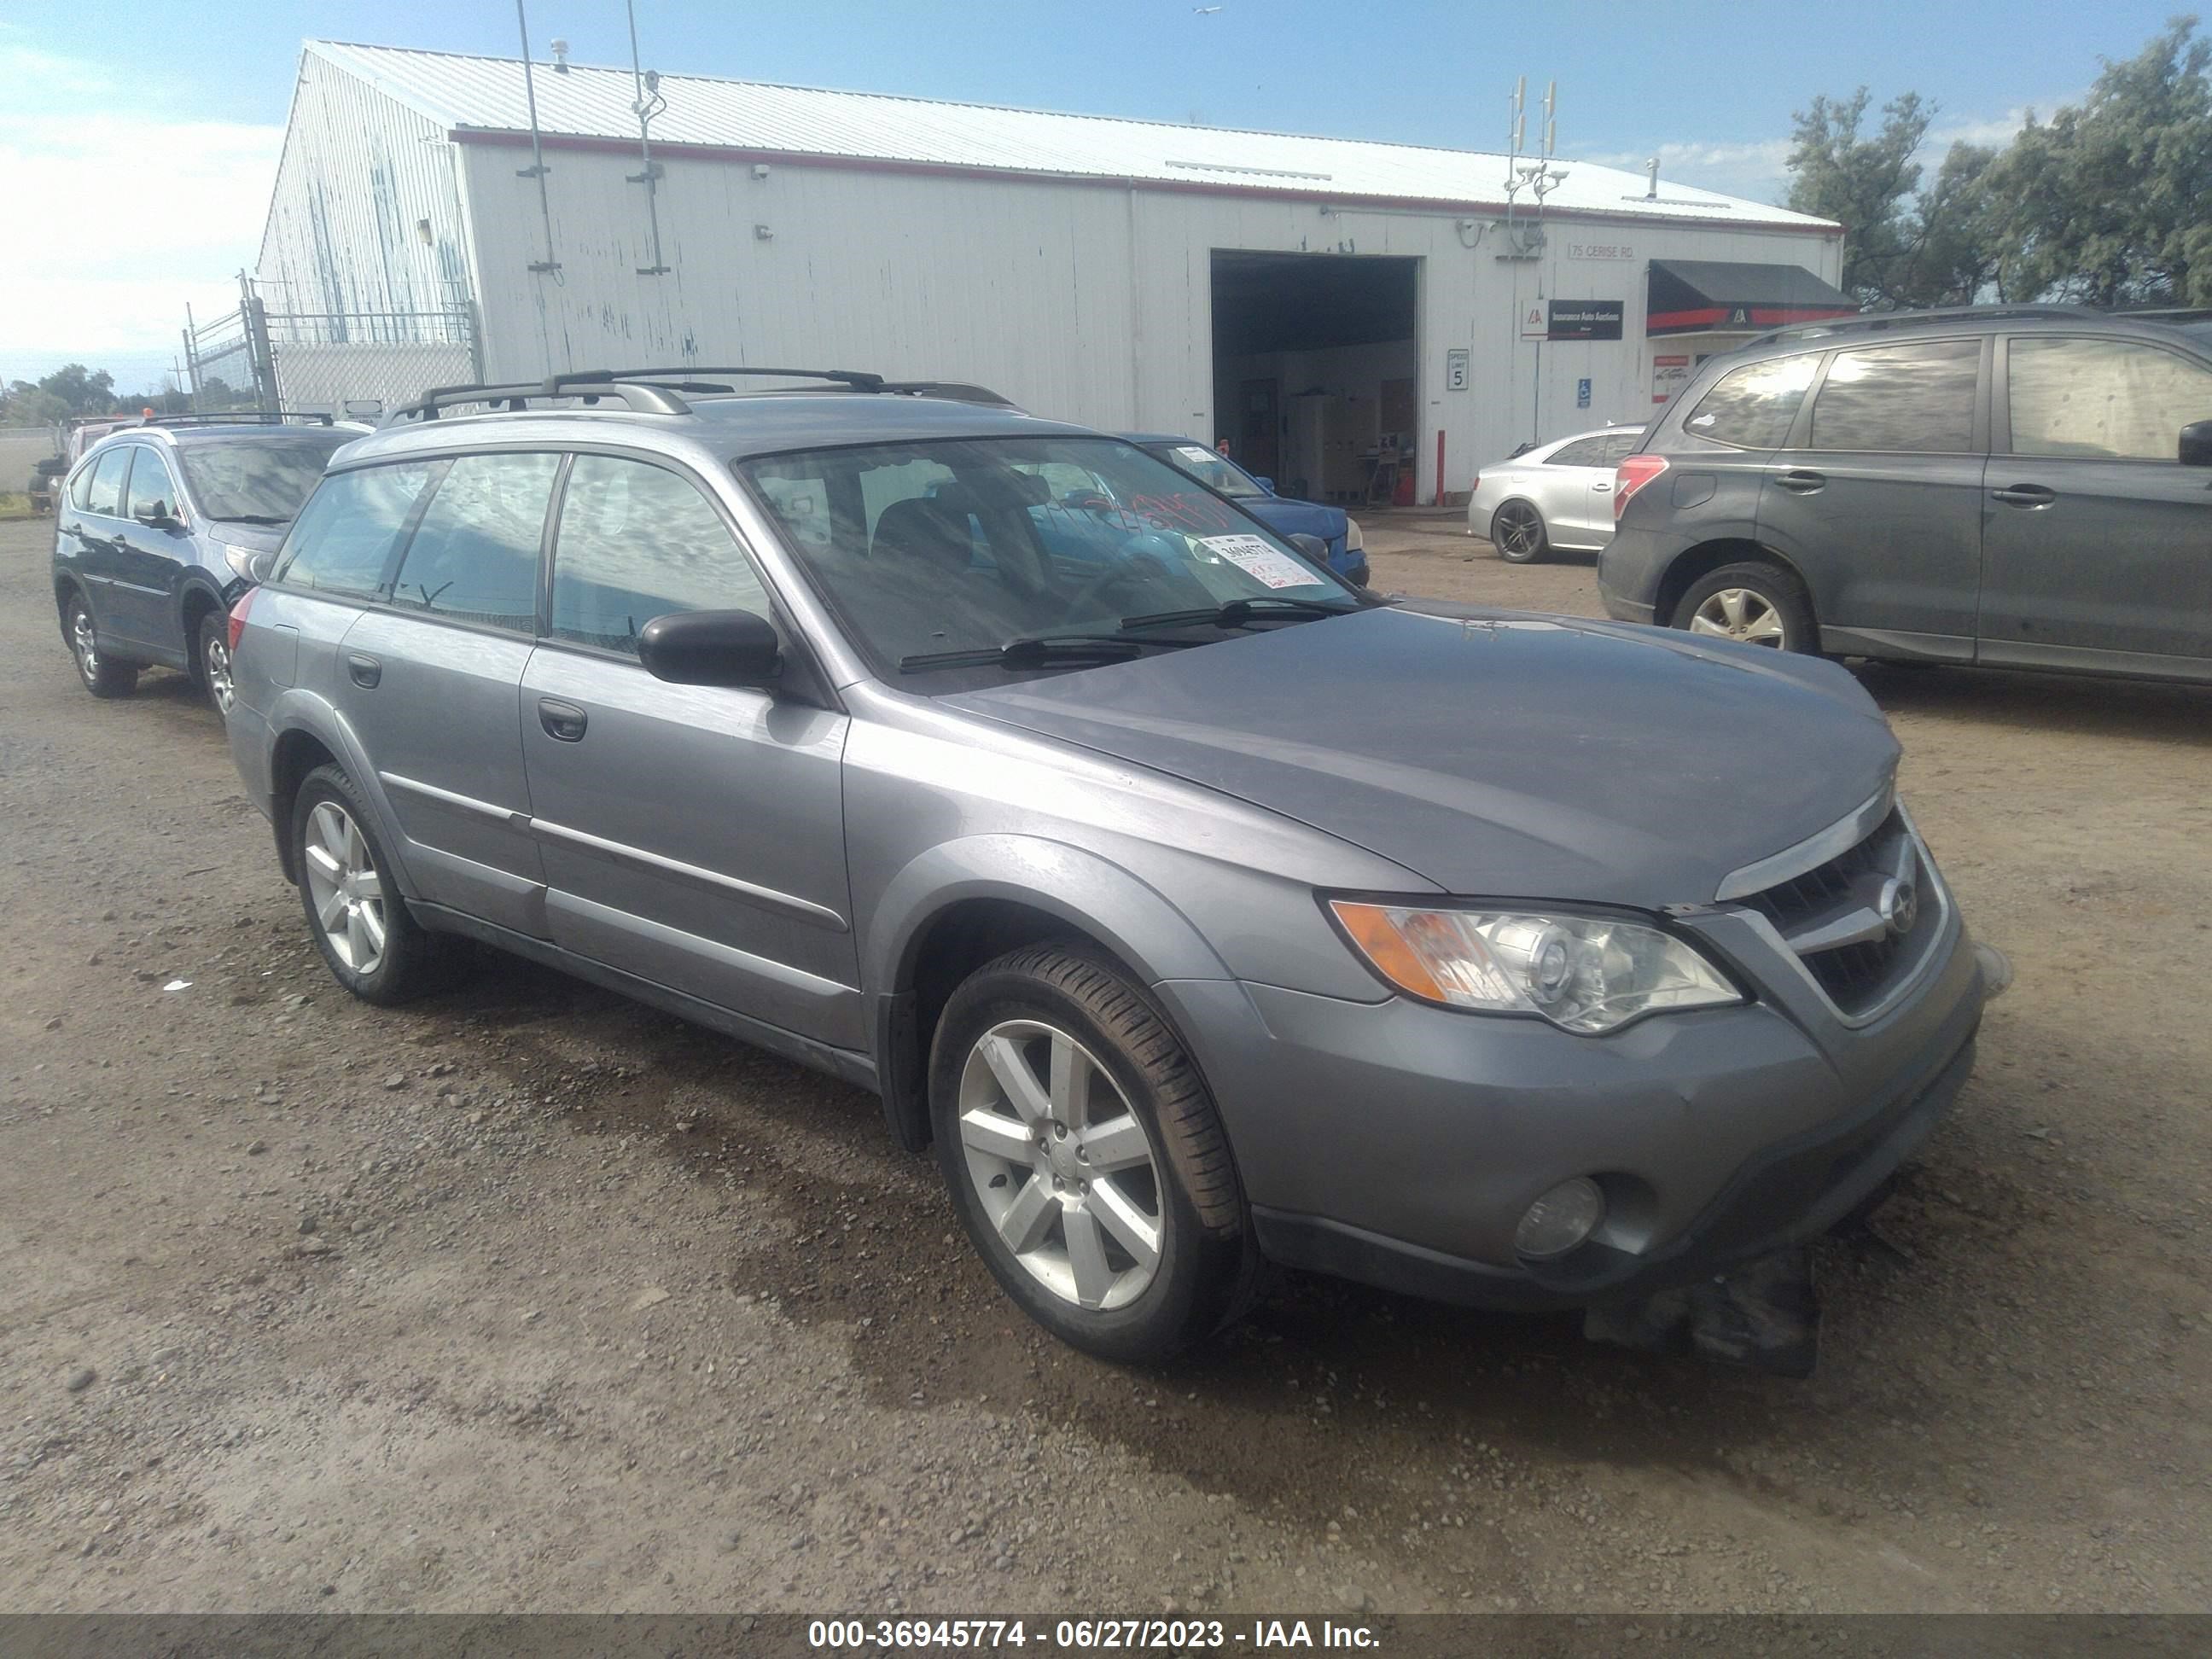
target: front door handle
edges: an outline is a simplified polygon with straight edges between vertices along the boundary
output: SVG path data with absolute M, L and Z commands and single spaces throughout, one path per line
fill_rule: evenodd
M 1611 483 L 1599 482 L 1593 483 L 1592 488 L 1595 493 L 1610 493 L 1612 487 Z
M 380 682 L 381 665 L 377 659 L 361 653 L 351 653 L 347 657 L 347 671 L 352 682 L 365 689 L 374 689 Z
M 541 725 L 549 736 L 557 740 L 572 743 L 580 741 L 587 730 L 587 717 L 585 709 L 572 704 L 550 699 L 541 699 L 538 706 Z
M 2046 487 L 2035 484 L 2027 484 L 1997 489 L 1991 492 L 1994 499 L 2012 506 L 2033 509 L 2046 507 L 2056 500 L 2056 492 Z
M 1826 480 L 1824 474 L 1807 470 L 1793 470 L 1778 476 L 1776 481 L 1780 487 L 1795 494 L 1806 495 L 1816 493 L 1825 487 Z

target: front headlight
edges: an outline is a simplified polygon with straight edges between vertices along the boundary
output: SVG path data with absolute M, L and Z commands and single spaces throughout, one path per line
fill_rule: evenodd
M 1364 538 L 1358 522 L 1347 517 L 1347 524 L 1345 542 L 1346 551 L 1364 550 Z
M 1418 908 L 1337 900 L 1329 908 L 1358 951 L 1389 983 L 1419 1000 L 1469 1011 L 1540 1015 L 1564 1029 L 1583 1033 L 1608 1032 L 1646 1013 L 1738 1003 L 1743 999 L 1722 974 L 1686 943 L 1656 928 L 1624 921 L 1587 916 Z
M 255 550 L 228 544 L 219 544 L 225 562 L 239 579 L 252 580 L 252 562 L 255 556 Z

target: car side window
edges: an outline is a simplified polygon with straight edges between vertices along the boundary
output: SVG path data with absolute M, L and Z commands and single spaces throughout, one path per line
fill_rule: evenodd
M 83 510 L 94 515 L 120 517 L 125 476 L 130 462 L 131 446 L 119 445 L 101 455 L 91 469 L 88 490 Z
M 636 656 L 638 633 L 656 617 L 702 610 L 745 610 L 767 618 L 773 613 L 767 591 L 719 513 L 690 481 L 663 467 L 625 458 L 585 454 L 575 457 L 566 487 L 555 538 L 550 634 L 554 637 Z
M 1814 404 L 1810 447 L 1820 450 L 1965 453 L 1972 450 L 1981 349 L 1978 338 L 1836 352 Z
M 287 586 L 356 598 L 373 598 L 381 587 L 386 570 L 425 489 L 444 463 L 405 463 L 361 468 L 325 477 L 302 508 L 283 546 L 272 580 Z
M 1547 465 L 1565 466 L 1596 466 L 1603 464 L 1605 441 L 1602 438 L 1592 437 L 1580 440 L 1563 447 L 1547 458 Z
M 2175 354 L 2138 343 L 2107 339 L 2014 337 L 2009 343 L 2008 388 L 2012 453 L 2022 455 L 2175 461 L 2181 427 L 2212 416 L 2212 372 Z
M 69 487 L 69 500 L 81 511 L 88 511 L 94 476 L 97 469 L 95 465 L 80 465 L 76 470 Z
M 137 445 L 128 484 L 125 515 L 135 519 L 141 514 L 155 507 L 172 515 L 179 512 L 178 491 L 165 460 L 157 452 L 144 445 Z
M 1605 440 L 1605 450 L 1603 464 L 1608 466 L 1614 466 L 1634 453 L 1641 439 L 1641 433 L 1627 433 L 1611 436 Z
M 1709 390 L 1683 425 L 1687 433 L 1744 448 L 1772 449 L 1785 441 L 1820 358 L 1818 352 L 1808 352 L 1747 365 L 1727 374 Z
M 527 634 L 535 632 L 541 545 L 560 456 L 549 452 L 460 456 L 440 479 L 404 552 L 389 597 L 397 608 L 424 611 L 473 624 Z

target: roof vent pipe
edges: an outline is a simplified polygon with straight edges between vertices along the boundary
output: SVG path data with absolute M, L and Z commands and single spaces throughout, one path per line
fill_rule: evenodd
M 556 73 L 564 75 L 569 72 L 568 59 L 569 43 L 563 38 L 555 38 L 549 42 L 553 61 L 552 66 Z
M 1648 160 L 1646 164 L 1647 183 L 1646 200 L 1656 200 L 1658 193 L 1658 176 L 1661 159 L 1655 155 Z

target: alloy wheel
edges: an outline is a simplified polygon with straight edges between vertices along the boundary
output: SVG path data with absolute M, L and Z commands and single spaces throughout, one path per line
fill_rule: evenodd
M 959 1083 L 958 1125 L 966 1167 L 986 1218 L 1022 1267 L 1058 1298 L 1086 1310 L 1109 1310 L 1126 1306 L 1145 1292 L 1158 1271 L 1166 1223 L 1161 1178 L 1151 1137 L 1119 1086 L 1093 1055 L 1067 1033 L 1039 1021 L 1016 1018 L 988 1029 L 972 1047 Z
M 1692 618 L 1690 631 L 1782 649 L 1787 646 L 1785 623 L 1778 609 L 1765 596 L 1750 588 L 1723 588 L 1708 596 L 1698 606 Z
M 1523 502 L 1512 502 L 1501 508 L 1497 517 L 1499 550 L 1510 560 L 1524 560 L 1533 557 L 1543 545 L 1544 533 L 1540 516 L 1534 507 Z
M 82 675 L 88 685 L 97 685 L 100 666 L 95 631 L 89 612 L 80 605 L 70 615 L 70 628 L 72 649 Z
M 382 882 L 366 840 L 350 814 L 334 801 L 323 800 L 312 809 L 303 842 L 303 866 L 313 911 L 332 954 L 356 975 L 367 977 L 382 964 L 386 939 L 387 921 Z
M 230 655 L 225 641 L 218 637 L 208 640 L 204 653 L 204 667 L 207 688 L 218 711 L 226 716 L 230 713 L 234 696 Z

